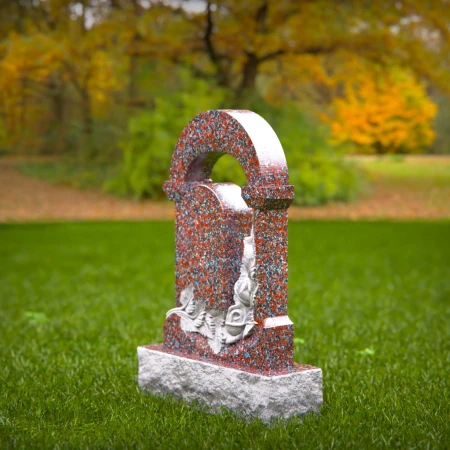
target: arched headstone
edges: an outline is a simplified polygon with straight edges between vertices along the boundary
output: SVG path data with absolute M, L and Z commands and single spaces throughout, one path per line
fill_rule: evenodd
M 282 146 L 270 125 L 258 115 L 249 111 L 218 110 L 204 112 L 193 119 L 183 131 L 173 153 L 169 181 L 164 183 L 164 189 L 169 199 L 175 201 L 176 300 L 175 307 L 166 313 L 163 344 L 139 348 L 140 371 L 139 384 L 156 392 L 169 393 L 202 401 L 212 407 L 223 406 L 268 420 L 282 416 L 286 417 L 318 409 L 322 401 L 321 370 L 304 365 L 296 365 L 293 360 L 293 325 L 288 316 L 287 299 L 287 210 L 293 199 L 294 187 L 289 184 L 288 170 Z M 231 183 L 215 183 L 209 178 L 215 162 L 224 154 L 232 155 L 241 164 L 249 184 L 242 189 Z M 184 377 L 190 374 L 193 378 L 187 386 Z M 238 400 L 243 394 L 246 400 Z

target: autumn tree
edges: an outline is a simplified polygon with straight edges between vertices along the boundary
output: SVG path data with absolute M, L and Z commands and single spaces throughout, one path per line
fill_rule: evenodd
M 8 132 L 4 144 L 17 145 L 21 142 L 31 148 L 35 147 L 36 135 L 43 120 L 47 114 L 47 109 L 44 104 L 46 101 L 48 92 L 45 88 L 47 82 L 58 69 L 58 54 L 53 47 L 51 42 L 44 36 L 33 33 L 26 37 L 20 36 L 14 33 L 10 38 L 8 45 L 3 48 L 4 55 L 0 63 L 0 112 L 4 128 Z
M 206 81 L 210 87 L 224 89 L 228 94 L 223 107 L 247 107 L 251 98 L 260 97 L 272 105 L 307 99 L 321 113 L 363 85 L 356 80 L 356 72 L 343 70 L 354 60 L 366 67 L 378 67 L 377 72 L 368 72 L 369 79 L 382 78 L 394 67 L 404 71 L 420 83 L 425 82 L 447 92 L 450 62 L 449 39 L 450 10 L 448 0 L 411 0 L 396 2 L 382 0 L 368 4 L 362 1 L 296 0 L 208 0 L 192 2 L 178 0 L 19 0 L 15 2 L 0 0 L 0 63 L 3 69 L 0 73 L 0 108 L 3 127 L 13 135 L 24 128 L 36 136 L 43 135 L 41 127 L 46 126 L 55 134 L 55 147 L 61 151 L 65 148 L 69 117 L 80 121 L 80 147 L 94 150 L 95 120 L 112 108 L 116 111 L 124 104 L 128 115 L 134 115 L 136 107 L 150 107 L 156 103 L 149 93 L 155 78 L 154 67 L 164 67 L 168 79 L 180 68 L 188 67 L 193 75 Z
M 258 79 L 275 64 L 278 71 L 283 71 L 283 63 L 304 56 L 311 66 L 322 65 L 324 56 L 345 52 L 382 65 L 398 65 L 406 67 L 423 78 L 449 91 L 447 80 L 449 73 L 449 40 L 450 8 L 447 0 L 412 0 L 399 2 L 383 1 L 371 2 L 369 8 L 365 2 L 355 1 L 331 2 L 327 0 L 298 1 L 290 0 L 249 0 L 236 2 L 232 0 L 206 0 L 204 13 L 195 14 L 184 11 L 185 20 L 192 25 L 186 37 L 186 49 L 190 54 L 190 62 L 198 76 L 213 78 L 218 85 L 230 89 L 233 93 L 233 103 L 238 106 L 245 97 L 254 94 L 258 87 Z
M 93 121 L 94 109 L 100 109 L 110 102 L 109 95 L 118 88 L 117 71 L 109 52 L 109 48 L 99 27 L 89 26 L 86 14 L 86 2 L 76 2 L 77 8 L 73 9 L 74 3 L 67 0 L 51 0 L 46 2 L 32 2 L 28 5 L 32 19 L 25 26 L 22 34 L 13 33 L 2 45 L 3 58 L 0 62 L 0 103 L 4 125 L 13 143 L 22 138 L 24 130 L 31 130 L 44 121 L 46 116 L 55 130 L 55 149 L 62 151 L 67 130 L 67 103 L 75 101 L 79 108 L 82 127 L 82 154 L 93 149 Z M 91 21 L 94 13 L 91 9 Z
M 424 85 L 416 81 L 413 76 L 399 69 L 391 69 L 388 73 L 359 75 L 359 80 L 345 83 L 345 97 L 335 99 L 335 115 L 331 121 L 331 125 L 334 141 L 339 143 L 348 142 L 355 144 L 358 151 L 364 153 L 370 153 L 374 151 L 379 154 L 394 153 L 414 153 L 419 152 L 433 143 L 435 136 L 432 126 L 432 122 L 437 112 L 437 107 L 427 96 Z

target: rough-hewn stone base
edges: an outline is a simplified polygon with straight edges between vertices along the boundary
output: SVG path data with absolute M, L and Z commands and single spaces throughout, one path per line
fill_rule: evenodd
M 303 370 L 284 375 L 266 376 L 186 358 L 145 347 L 138 347 L 139 371 L 138 381 L 141 387 L 158 394 L 169 394 L 180 397 L 188 401 L 197 400 L 206 405 L 209 410 L 218 411 L 222 406 L 248 417 L 258 417 L 266 422 L 281 417 L 287 418 L 306 413 L 310 411 L 318 412 L 322 404 L 322 370 L 317 368 Z

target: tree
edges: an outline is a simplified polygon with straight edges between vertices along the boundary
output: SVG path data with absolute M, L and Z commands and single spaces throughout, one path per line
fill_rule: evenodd
M 331 121 L 331 125 L 334 141 L 338 143 L 350 142 L 356 144 L 356 148 L 359 152 L 366 153 L 375 152 L 379 154 L 392 153 L 412 153 L 419 152 L 433 143 L 435 135 L 432 125 L 432 121 L 437 114 L 437 107 L 427 96 L 424 85 L 416 81 L 413 76 L 401 70 L 391 69 L 388 74 L 382 73 L 375 77 L 361 72 L 357 82 L 347 82 L 345 86 L 345 97 L 336 99 L 335 104 L 336 113 Z
M 78 10 L 70 9 L 72 2 L 65 0 L 48 1 L 24 3 L 23 8 L 28 7 L 33 18 L 20 35 L 14 32 L 3 44 L 2 49 L 3 57 L 0 63 L 0 106 L 4 124 L 10 138 L 10 144 L 15 145 L 23 138 L 24 130 L 31 131 L 47 119 L 48 127 L 55 130 L 55 149 L 61 151 L 65 148 L 64 142 L 67 129 L 67 101 L 74 102 L 79 106 L 82 128 L 81 156 L 95 150 L 93 139 L 93 118 L 95 109 L 100 109 L 110 101 L 110 95 L 119 87 L 118 78 L 118 68 L 114 63 L 100 27 L 94 26 L 87 27 L 86 8 L 87 1 L 77 2 Z M 35 130 L 34 142 L 39 148 L 39 136 L 43 132 Z
M 39 147 L 38 135 L 45 118 L 48 114 L 45 105 L 48 93 L 45 87 L 47 82 L 58 70 L 60 66 L 57 52 L 49 39 L 44 36 L 34 33 L 24 37 L 13 33 L 3 49 L 4 55 L 0 63 L 0 111 L 7 134 L 7 138 L 3 145 L 21 146 L 21 143 L 31 148 Z
M 213 78 L 218 85 L 229 89 L 233 94 L 233 103 L 238 106 L 245 98 L 256 94 L 258 78 L 276 62 L 278 71 L 283 71 L 283 62 L 301 56 L 310 58 L 322 65 L 324 57 L 344 52 L 386 66 L 395 65 L 405 67 L 421 77 L 449 91 L 448 79 L 450 66 L 449 48 L 450 8 L 447 0 L 413 0 L 398 2 L 387 0 L 371 2 L 369 7 L 362 1 L 331 2 L 327 0 L 300 1 L 296 0 L 249 0 L 236 2 L 232 0 L 206 0 L 204 14 L 194 14 L 178 9 L 191 27 L 185 39 L 192 66 L 200 76 Z
M 167 78 L 174 78 L 179 68 L 189 67 L 195 77 L 203 79 L 213 89 L 224 88 L 228 93 L 221 107 L 250 107 L 259 96 L 274 106 L 293 101 L 299 103 L 307 99 L 321 113 L 326 113 L 336 98 L 345 98 L 345 94 L 362 85 L 357 81 L 358 67 L 364 65 L 368 77 L 382 79 L 394 66 L 409 73 L 419 81 L 449 92 L 450 57 L 449 36 L 450 10 L 448 0 L 408 0 L 397 2 L 383 0 L 367 3 L 359 0 L 332 2 L 328 0 L 203 0 L 204 11 L 192 8 L 192 2 L 178 0 L 18 0 L 14 2 L 0 0 L 0 63 L 4 69 L 0 74 L 0 110 L 3 127 L 19 139 L 28 135 L 36 148 L 46 132 L 53 134 L 53 147 L 63 152 L 69 129 L 78 121 L 81 132 L 78 147 L 96 152 L 96 124 L 114 101 L 114 110 L 108 120 L 113 120 L 122 104 L 127 115 L 135 114 L 136 107 L 155 107 L 156 101 L 155 88 L 158 68 L 165 67 Z

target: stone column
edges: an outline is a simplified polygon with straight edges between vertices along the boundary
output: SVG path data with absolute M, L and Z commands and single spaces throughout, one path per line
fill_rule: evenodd
M 287 263 L 288 253 L 288 217 L 287 210 L 294 198 L 294 187 L 290 185 L 283 186 L 248 186 L 242 188 L 242 196 L 248 206 L 253 209 L 253 222 L 256 252 L 256 277 L 258 284 L 258 290 L 255 296 L 255 320 L 263 327 L 263 339 L 258 343 L 265 354 L 265 363 L 269 370 L 283 370 L 293 365 L 293 324 L 288 315 L 287 307 L 288 303 L 287 292 L 288 267 Z

